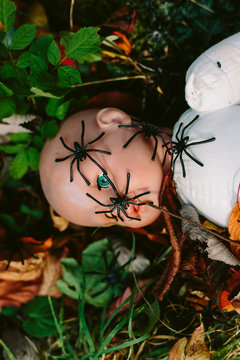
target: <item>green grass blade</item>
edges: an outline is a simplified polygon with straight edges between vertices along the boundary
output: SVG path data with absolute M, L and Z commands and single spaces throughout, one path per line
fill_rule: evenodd
M 17 360 L 11 351 L 8 347 L 3 341 L 3 340 L 0 339 L 0 343 L 5 351 L 9 358 L 9 360 Z
M 142 342 L 151 336 L 149 335 L 151 334 L 146 334 L 136 339 L 125 342 L 122 344 L 102 351 L 102 354 L 108 354 L 114 351 L 117 351 L 122 349 L 125 348 L 132 346 L 138 343 Z

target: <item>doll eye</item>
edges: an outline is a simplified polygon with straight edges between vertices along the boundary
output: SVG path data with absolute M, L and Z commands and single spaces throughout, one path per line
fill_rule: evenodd
M 106 176 L 102 174 L 98 176 L 97 181 L 97 185 L 99 190 L 101 190 L 101 188 L 106 188 L 108 187 L 110 183 L 108 179 L 105 177 Z

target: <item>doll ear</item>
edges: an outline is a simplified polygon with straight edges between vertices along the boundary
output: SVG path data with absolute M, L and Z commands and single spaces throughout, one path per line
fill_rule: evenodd
M 132 123 L 131 117 L 120 109 L 112 108 L 104 108 L 97 113 L 96 118 L 97 123 L 100 128 L 106 128 L 113 124 L 122 125 L 131 125 Z

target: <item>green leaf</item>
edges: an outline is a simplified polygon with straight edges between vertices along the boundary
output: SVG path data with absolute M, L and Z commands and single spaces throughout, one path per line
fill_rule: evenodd
M 0 94 L 3 95 L 11 96 L 13 95 L 13 91 L 6 86 L 1 82 L 0 83 Z
M 10 172 L 11 176 L 15 179 L 19 179 L 23 177 L 26 173 L 28 169 L 28 157 L 26 153 L 27 152 L 21 152 L 17 154 L 17 155 L 14 159 L 11 165 Z
M 0 77 L 4 79 L 13 78 L 18 77 L 18 76 L 15 69 L 13 64 L 8 62 L 5 62 L 0 68 Z
M 21 204 L 20 209 L 20 211 L 24 214 L 30 214 L 31 212 L 31 210 L 28 205 L 24 204 Z
M 2 309 L 2 310 L 1 314 L 5 316 L 10 316 L 14 315 L 18 312 L 19 308 L 14 306 L 4 306 Z
M 92 62 L 97 62 L 102 60 L 102 56 L 101 53 L 91 53 L 76 59 L 79 64 L 83 64 L 85 62 L 94 63 Z
M 27 24 L 20 26 L 14 33 L 12 38 L 12 42 L 11 49 L 14 50 L 21 50 L 25 48 L 32 42 L 35 37 L 36 33 L 36 25 L 34 24 Z
M 37 135 L 36 134 L 33 138 L 33 143 L 35 146 L 36 147 L 40 150 L 41 150 L 44 144 L 44 142 L 41 136 Z
M 58 71 L 59 81 L 59 86 L 63 87 L 72 86 L 70 85 L 81 83 L 81 77 L 79 72 L 77 69 L 67 65 L 63 65 L 65 66 L 59 66 L 57 70 Z
M 12 154 L 19 153 L 19 151 L 25 150 L 23 149 L 27 146 L 24 144 L 9 145 L 1 144 L 0 146 L 0 150 L 4 151 L 5 153 Z
M 30 48 L 30 52 L 41 57 L 47 64 L 48 59 L 47 55 L 48 49 L 53 39 L 51 35 L 49 33 L 48 35 L 42 36 L 36 39 L 32 44 Z
M 1 215 L 0 213 L 0 217 L 1 223 L 2 223 L 10 229 L 12 230 L 13 229 L 17 231 L 21 230 L 20 229 L 20 228 L 17 224 L 15 218 L 8 214 L 4 213 L 2 213 Z
M 99 30 L 99 28 L 91 27 L 84 27 L 77 31 L 73 36 L 65 50 L 66 55 L 71 58 L 79 58 L 86 55 L 100 50 L 100 42 L 97 33 Z
M 7 118 L 11 116 L 15 112 L 16 106 L 15 102 L 10 98 L 4 98 L 6 99 L 1 98 L 0 101 L 0 119 Z
M 23 132 L 19 132 L 21 133 L 17 133 L 10 135 L 10 139 L 12 142 L 19 143 L 25 143 L 29 142 L 31 138 L 31 134 Z
M 0 3 L 0 21 L 3 25 L 4 27 L 4 31 L 7 32 L 13 25 L 15 20 L 16 6 L 14 2 L 9 0 L 1 0 Z
M 40 156 L 40 154 L 37 149 L 33 147 L 30 147 L 27 149 L 28 163 L 32 170 L 38 170 L 39 166 Z
M 55 98 L 60 98 L 60 96 L 53 95 L 52 93 L 48 92 L 46 92 L 38 88 L 34 87 L 32 87 L 31 90 L 35 95 L 40 97 Z
M 33 209 L 32 211 L 31 209 L 31 213 L 32 215 L 35 219 L 40 220 L 42 218 L 43 214 L 43 212 L 41 210 L 37 209 Z
M 23 315 L 29 318 L 23 322 L 23 328 L 29 335 L 37 337 L 41 337 L 53 335 L 57 333 L 57 331 L 51 311 L 50 305 L 47 297 L 42 297 L 40 296 L 29 302 L 23 307 Z M 55 299 L 51 299 L 55 311 L 57 303 Z
M 61 54 L 60 50 L 55 41 L 52 41 L 52 42 L 48 50 L 47 54 L 49 62 L 53 65 L 57 65 L 61 58 Z
M 48 116 L 53 116 L 57 118 L 62 121 L 63 120 L 65 119 L 70 103 L 70 101 L 67 101 L 62 103 L 62 100 L 60 99 L 50 99 L 45 109 Z
M 22 54 L 21 54 L 17 62 L 17 67 L 26 69 L 24 68 L 30 67 L 32 74 L 39 74 L 47 70 L 47 65 L 46 63 L 41 57 L 30 52 L 26 52 Z
M 49 139 L 55 137 L 58 131 L 58 125 L 56 120 L 54 119 L 51 120 L 47 122 L 43 123 L 40 129 L 42 136 L 43 136 Z

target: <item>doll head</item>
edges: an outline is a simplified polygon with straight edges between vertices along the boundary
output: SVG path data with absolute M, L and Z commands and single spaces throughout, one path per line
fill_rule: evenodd
M 164 176 L 170 167 L 170 155 L 162 145 L 169 141 L 168 136 L 158 128 L 152 128 L 155 136 L 150 136 L 150 132 L 144 132 L 142 128 L 144 123 L 134 120 L 127 114 L 119 109 L 111 108 L 106 108 L 101 110 L 95 109 L 81 111 L 68 118 L 62 125 L 57 136 L 53 139 L 47 141 L 42 151 L 40 163 L 40 175 L 42 187 L 47 200 L 58 214 L 75 224 L 87 226 L 110 226 L 116 224 L 133 227 L 142 227 L 151 223 L 159 216 L 159 212 L 146 204 L 150 202 L 159 206 L 159 195 Z

